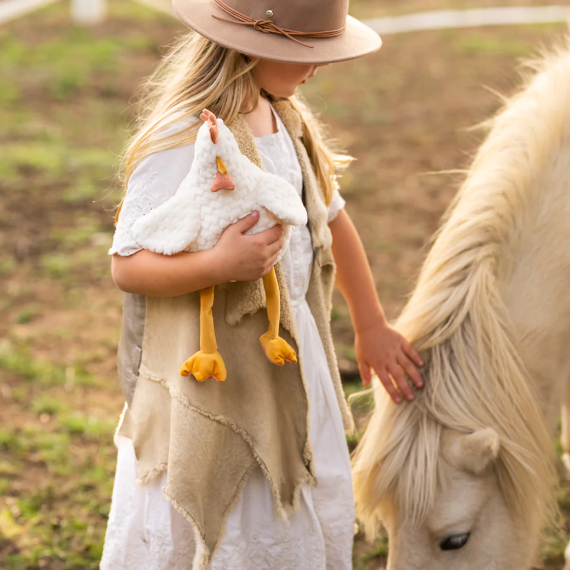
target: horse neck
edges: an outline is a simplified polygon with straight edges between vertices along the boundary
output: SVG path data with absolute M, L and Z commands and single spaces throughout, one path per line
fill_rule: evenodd
M 511 321 L 515 345 L 524 364 L 544 401 L 543 409 L 549 428 L 554 429 L 570 376 L 570 352 L 567 347 L 570 340 L 570 296 L 567 291 L 570 280 L 570 144 L 554 155 L 549 165 L 549 171 L 538 178 L 549 182 L 536 191 L 532 199 L 526 202 L 525 209 L 517 219 L 508 241 L 513 246 L 506 249 L 505 259 L 511 260 L 502 264 L 504 278 L 502 290 L 504 302 Z

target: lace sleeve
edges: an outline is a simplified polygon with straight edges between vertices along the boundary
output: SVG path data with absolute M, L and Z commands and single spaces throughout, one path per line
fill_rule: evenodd
M 175 194 L 179 186 L 189 171 L 194 157 L 194 145 L 191 144 L 155 153 L 144 158 L 136 167 L 129 180 L 126 196 L 122 207 L 109 254 L 118 254 L 122 256 L 129 256 L 143 249 L 136 241 L 132 233 L 132 227 L 137 219 L 163 203 Z M 181 123 L 176 123 L 168 128 L 182 128 Z
M 340 211 L 344 208 L 346 203 L 340 194 L 336 187 L 333 191 L 332 199 L 330 204 L 328 208 L 328 223 L 332 222 L 337 216 Z

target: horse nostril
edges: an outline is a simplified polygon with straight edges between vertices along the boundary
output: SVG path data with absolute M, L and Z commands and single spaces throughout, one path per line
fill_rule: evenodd
M 457 534 L 449 535 L 442 539 L 439 544 L 440 548 L 444 551 L 457 550 L 461 549 L 468 541 L 471 533 L 463 533 Z

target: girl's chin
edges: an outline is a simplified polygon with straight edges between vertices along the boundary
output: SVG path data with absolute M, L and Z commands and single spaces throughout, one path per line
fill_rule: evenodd
M 282 98 L 286 98 L 291 97 L 296 94 L 297 88 L 299 86 L 292 86 L 291 88 L 285 89 L 286 88 L 278 90 L 271 91 L 267 91 L 269 92 L 274 96 Z

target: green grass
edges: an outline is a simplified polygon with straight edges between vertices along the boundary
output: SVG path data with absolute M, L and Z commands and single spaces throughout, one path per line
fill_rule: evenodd
M 110 443 L 115 424 L 93 416 L 86 416 L 67 410 L 58 399 L 41 396 L 33 401 L 32 408 L 35 413 L 57 415 L 57 421 L 46 426 L 32 425 L 16 430 L 0 429 L 0 455 L 8 453 L 12 460 L 8 462 L 0 462 L 0 479 L 2 483 L 2 493 L 7 497 L 4 507 L 0 506 L 0 536 L 11 544 L 13 552 L 4 558 L 2 568 L 28 569 L 65 562 L 65 568 L 97 568 L 101 555 L 102 541 L 112 485 L 112 473 L 115 457 Z M 36 471 L 41 482 L 36 488 L 21 496 L 17 490 L 17 477 L 26 477 Z
M 354 344 L 340 343 L 335 343 L 335 348 L 337 355 L 341 358 L 345 358 L 350 361 L 356 363 L 356 357 L 354 348 Z
M 0 30 L 0 213 L 0 286 L 3 292 L 0 308 L 0 326 L 10 324 L 15 332 L 0 331 L 0 379 L 3 413 L 8 413 L 11 422 L 0 427 L 0 569 L 96 570 L 99 564 L 109 508 L 116 457 L 113 436 L 122 402 L 114 366 L 121 295 L 110 281 L 108 252 L 113 232 L 113 208 L 122 192 L 113 185 L 117 156 L 124 143 L 131 114 L 125 112 L 132 89 L 155 60 L 165 36 L 158 38 L 157 26 L 171 29 L 172 38 L 181 27 L 174 21 L 132 2 L 111 2 L 111 16 L 106 25 L 93 29 L 69 26 L 69 5 L 61 2 Z M 104 340 L 83 345 L 80 338 L 95 321 L 91 313 L 100 320 L 109 309 L 114 312 Z M 76 318 L 57 319 L 76 312 Z
M 5 343 L 0 346 L 0 372 L 16 376 L 22 380 L 33 383 L 33 385 L 47 388 L 51 387 L 68 385 L 79 386 L 89 386 L 93 387 L 98 385 L 98 381 L 93 375 L 86 371 L 84 364 L 76 363 L 69 365 L 48 361 L 34 357 L 25 343 Z
M 3 146 L 0 158 L 0 175 L 5 180 L 16 179 L 23 175 L 34 174 L 40 174 L 47 177 L 56 178 L 61 175 L 64 169 L 64 163 L 65 149 L 56 147 L 50 143 L 23 143 L 19 144 L 7 144 Z
M 520 41 L 508 41 L 482 36 L 471 35 L 464 37 L 460 37 L 456 40 L 456 44 L 459 49 L 465 53 L 481 53 L 503 55 L 513 57 L 527 57 L 531 55 L 536 47 L 528 43 Z
M 31 406 L 32 411 L 39 416 L 42 414 L 57 415 L 65 409 L 65 404 L 60 399 L 44 394 L 40 394 L 32 401 Z
M 69 27 L 57 38 L 32 46 L 6 33 L 0 34 L 0 71 L 4 74 L 13 74 L 33 82 L 36 86 L 45 88 L 45 93 L 56 101 L 69 102 L 81 91 L 90 86 L 98 74 L 118 76 L 121 68 L 117 64 L 131 52 L 150 51 L 155 49 L 154 42 L 143 34 L 133 31 L 125 36 L 97 38 L 91 29 L 84 27 Z M 0 95 L 4 92 L 9 94 L 2 97 L 7 101 L 14 103 L 22 98 L 17 86 L 11 89 L 5 87 Z
M 12 256 L 4 254 L 0 256 L 0 275 L 5 277 L 9 276 L 13 273 L 17 266 L 16 262 Z
M 114 433 L 115 422 L 110 422 L 94 416 L 87 416 L 76 414 L 70 414 L 59 418 L 59 424 L 62 430 L 73 435 L 81 435 L 96 440 L 102 440 L 107 438 Z
M 41 266 L 47 276 L 54 279 L 63 278 L 69 276 L 72 266 L 73 261 L 64 252 L 57 252 L 44 255 L 41 260 Z
M 92 178 L 82 173 L 74 182 L 67 187 L 63 189 L 61 197 L 64 203 L 73 205 L 88 202 L 100 197 L 100 184 Z
M 31 322 L 39 316 L 41 315 L 41 310 L 38 306 L 29 305 L 21 310 L 16 316 L 15 321 L 18 324 L 26 324 Z
M 65 144 L 62 140 L 50 139 L 44 140 L 0 143 L 0 175 L 5 186 L 27 191 L 31 189 L 28 181 L 30 177 L 41 176 L 43 184 L 55 183 L 67 179 L 69 180 L 62 197 L 64 201 L 74 203 L 95 197 L 101 193 L 101 182 L 110 184 L 115 158 L 112 153 L 94 148 L 78 148 L 70 144 Z
M 99 563 L 109 508 L 116 457 L 112 437 L 123 402 L 116 376 L 115 359 L 122 295 L 111 282 L 107 252 L 113 233 L 113 207 L 122 192 L 114 183 L 116 160 L 125 143 L 133 111 L 129 106 L 135 85 L 152 70 L 162 50 L 184 27 L 174 20 L 131 1 L 115 0 L 110 3 L 110 16 L 104 25 L 86 29 L 69 25 L 69 4 L 61 2 L 0 29 L 0 289 L 0 409 L 11 419 L 0 426 L 0 568 L 8 570 L 95 570 Z M 532 44 L 512 31 L 509 36 L 464 32 L 454 35 L 422 34 L 420 50 L 410 50 L 414 36 L 388 37 L 381 56 L 325 68 L 303 88 L 309 100 L 343 138 L 341 146 L 350 147 L 359 160 L 342 178 L 342 190 L 361 226 L 374 224 L 366 243 L 371 255 L 395 259 L 386 274 L 397 293 L 381 291 L 382 295 L 405 295 L 407 274 L 400 275 L 400 258 L 425 237 L 421 208 L 409 214 L 410 222 L 400 215 L 407 202 L 418 203 L 421 192 L 411 198 L 401 192 L 405 179 L 413 177 L 416 170 L 430 170 L 449 151 L 438 137 L 449 123 L 465 124 L 446 114 L 444 126 L 429 122 L 436 111 L 428 106 L 435 99 L 439 108 L 448 96 L 454 106 L 475 98 L 473 84 L 463 93 L 447 95 L 452 80 L 463 86 L 477 69 L 470 62 L 484 62 L 486 70 L 497 55 L 509 58 L 526 55 Z M 385 534 L 368 548 L 358 534 L 354 570 L 377 570 L 385 561 L 387 546 Z M 548 531 L 542 552 L 551 569 L 559 567 L 567 533 L 565 529 Z M 350 336 L 337 339 L 338 355 L 354 365 L 355 357 Z M 346 308 L 333 309 L 333 326 L 348 329 Z M 373 401 L 369 395 L 352 405 L 360 418 L 369 412 Z M 408 67 L 424 51 L 431 54 L 426 70 Z M 430 83 L 413 81 L 424 73 L 434 74 L 437 94 L 429 93 Z M 570 510 L 570 496 L 564 486 L 558 500 L 566 516 Z M 362 13 L 379 8 L 369 0 L 359 0 L 355 6 Z M 361 383 L 346 383 L 347 396 L 362 390 Z M 359 442 L 360 432 L 348 438 L 351 449 Z M 422 156 L 428 154 L 420 165 L 403 160 Z M 398 228 L 405 228 L 405 240 L 398 241 Z M 385 225 L 378 223 L 376 212 L 386 216 Z M 376 195 L 381 202 L 358 202 Z M 539 32 L 545 36 L 553 29 L 547 26 Z M 381 149 L 370 160 L 370 148 Z M 437 203 L 428 205 L 439 216 Z M 403 9 L 393 4 L 381 9 Z M 392 172 L 396 183 L 384 176 Z

